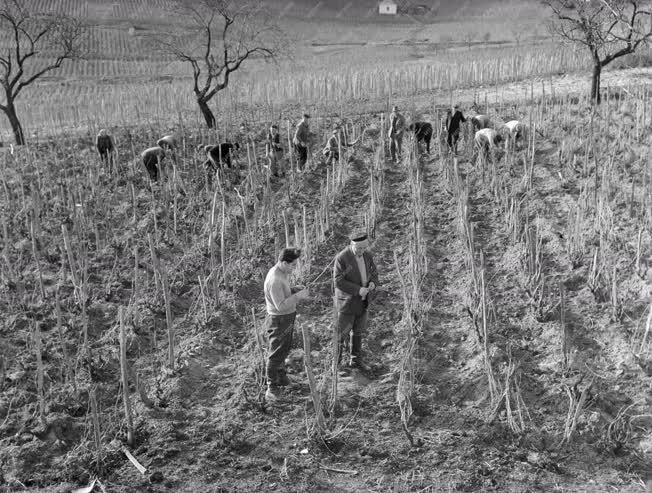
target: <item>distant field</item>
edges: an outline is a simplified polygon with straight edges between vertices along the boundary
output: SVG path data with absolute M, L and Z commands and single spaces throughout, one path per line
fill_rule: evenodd
M 309 105 L 355 99 L 384 98 L 433 90 L 454 90 L 584 69 L 587 65 L 585 52 L 552 44 L 545 28 L 545 13 L 536 2 L 522 1 L 436 2 L 438 13 L 421 18 L 398 17 L 389 19 L 364 14 L 376 2 L 313 2 L 298 0 L 291 5 L 276 1 L 270 2 L 270 8 L 294 42 L 293 60 L 281 60 L 279 65 L 249 63 L 234 77 L 230 88 L 213 101 L 218 113 L 231 112 L 246 104 L 267 112 L 276 112 L 287 102 L 299 102 Z M 92 27 L 87 60 L 68 63 L 28 90 L 17 103 L 27 134 L 43 136 L 61 130 L 78 130 L 91 124 L 95 126 L 140 124 L 155 121 L 177 121 L 181 114 L 195 114 L 187 66 L 150 49 L 146 40 L 149 33 L 183 28 L 183 21 L 170 16 L 171 2 L 163 0 L 132 0 L 117 2 L 66 0 L 56 2 L 33 0 L 41 7 L 73 13 L 88 20 Z M 0 135 L 3 140 L 11 140 L 7 123 L 3 117 L 0 121 Z M 10 42 L 0 34 L 0 50 Z

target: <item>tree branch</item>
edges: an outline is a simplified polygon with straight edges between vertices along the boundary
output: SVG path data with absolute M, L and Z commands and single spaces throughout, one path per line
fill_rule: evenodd
M 193 88 L 198 100 L 206 102 L 228 86 L 232 73 L 240 69 L 243 63 L 257 54 L 263 55 L 265 59 L 274 57 L 279 51 L 280 44 L 263 28 L 269 21 L 269 16 L 260 15 L 265 0 L 241 0 L 237 2 L 230 0 L 177 0 L 179 8 L 177 15 L 182 14 L 193 23 L 194 29 L 187 30 L 184 36 L 171 39 L 167 35 L 165 41 L 154 39 L 158 47 L 177 59 L 191 64 L 193 72 Z M 193 41 L 187 44 L 188 39 Z
M 59 68 L 64 60 L 69 57 L 58 57 L 54 63 L 40 70 L 19 84 L 16 88 L 14 92 L 14 96 L 17 96 L 21 91 L 25 87 L 33 83 L 37 79 L 46 73 L 52 70 Z

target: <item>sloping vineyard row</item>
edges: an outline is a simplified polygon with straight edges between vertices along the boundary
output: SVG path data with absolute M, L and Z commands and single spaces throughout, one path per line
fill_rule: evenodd
M 26 3 L 28 7 L 32 7 L 32 10 L 38 12 L 50 12 L 65 13 L 76 17 L 87 18 L 89 13 L 89 2 L 84 0 L 28 0 L 23 3 Z
M 170 11 L 173 6 L 173 2 L 166 0 L 128 0 L 113 4 L 113 13 L 116 17 L 133 19 L 154 18 L 158 18 L 162 19 L 170 16 Z
M 458 88 L 494 84 L 505 81 L 541 75 L 551 75 L 561 71 L 576 69 L 583 64 L 581 56 L 560 50 L 556 55 L 541 53 L 530 58 L 522 56 L 503 61 L 495 60 L 464 62 L 453 65 L 438 64 L 408 66 L 396 71 L 354 71 L 346 68 L 331 74 L 308 74 L 303 76 L 259 77 L 252 81 L 234 80 L 230 87 L 220 95 L 220 108 L 236 106 L 235 101 L 243 101 L 249 104 L 278 105 L 285 101 L 317 102 L 321 100 L 340 101 L 364 98 L 384 98 L 398 91 L 410 95 L 426 90 L 452 90 L 450 81 L 456 80 Z M 175 81 L 169 84 L 129 84 L 106 87 L 85 85 L 83 90 L 73 85 L 57 88 L 55 95 L 42 91 L 48 102 L 49 112 L 38 104 L 38 98 L 20 102 L 25 125 L 29 128 L 36 123 L 51 122 L 57 127 L 84 119 L 96 119 L 112 124 L 128 121 L 143 122 L 159 115 L 176 115 L 179 110 L 195 108 L 187 81 Z M 33 115 L 27 108 L 28 103 L 33 108 L 37 106 L 38 116 Z M 97 102 L 103 98 L 104 104 L 100 110 Z M 69 104 L 74 96 L 75 105 Z

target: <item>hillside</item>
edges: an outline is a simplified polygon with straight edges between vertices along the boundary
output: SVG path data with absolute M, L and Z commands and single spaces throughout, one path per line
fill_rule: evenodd
M 652 491 L 652 76 L 650 47 L 613 64 L 602 74 L 603 104 L 594 109 L 588 103 L 587 51 L 560 45 L 546 33 L 546 13 L 535 0 L 437 0 L 428 16 L 378 17 L 373 0 L 268 0 L 270 14 L 288 34 L 293 51 L 276 64 L 248 63 L 210 103 L 219 121 L 208 131 L 197 112 L 188 65 L 151 49 L 149 34 L 183 32 L 189 20 L 171 16 L 169 0 L 26 0 L 39 6 L 74 13 L 90 25 L 89 56 L 53 72 L 23 93 L 18 103 L 29 144 L 12 147 L 6 120 L 0 123 L 0 314 L 0 493 L 382 492 L 639 493 Z M 333 261 L 353 230 L 367 229 L 380 279 L 363 342 L 367 369 L 341 373 L 333 368 Z M 277 403 L 266 401 L 264 371 L 268 345 L 262 281 L 284 245 L 298 245 L 304 253 L 292 282 L 310 287 L 310 299 L 300 304 L 288 369 L 291 382 Z M 278 123 L 286 151 L 300 114 L 310 112 L 311 146 L 307 172 L 296 173 L 286 152 L 287 176 L 271 176 L 263 142 L 270 123 Z M 434 130 L 431 152 L 407 134 L 400 163 L 389 160 L 387 117 L 397 104 L 409 122 L 430 122 Z M 506 136 L 505 123 L 516 118 L 526 126 L 525 138 L 512 147 L 501 144 L 484 155 L 474 145 L 471 115 L 488 114 L 495 129 Z M 163 160 L 161 183 L 150 183 L 139 154 L 166 134 L 175 134 L 179 146 Z M 202 146 L 227 140 L 241 143 L 233 168 L 209 175 Z M 466 116 L 458 155 L 449 154 L 441 124 L 448 108 L 458 101 Z M 321 151 L 337 122 L 355 145 L 341 148 L 341 159 L 327 166 Z M 99 160 L 93 144 L 100 127 L 113 134 L 118 152 L 113 167 Z M 0 31 L 0 52 L 13 42 Z
M 378 114 L 362 114 L 350 105 L 343 114 L 351 133 L 367 128 L 363 143 L 328 172 L 314 154 L 312 171 L 280 181 L 266 181 L 264 168 L 256 163 L 238 188 L 244 203 L 228 188 L 208 185 L 193 147 L 208 138 L 189 124 L 177 129 L 185 142 L 178 159 L 178 181 L 149 189 L 139 164 L 122 155 L 119 175 L 108 174 L 89 150 L 90 141 L 76 140 L 7 154 L 3 182 L 3 322 L 0 328 L 1 382 L 0 415 L 2 480 L 6 491 L 64 492 L 98 477 L 107 491 L 540 491 L 643 492 L 651 477 L 652 425 L 649 418 L 652 353 L 645 323 L 650 309 L 650 134 L 650 85 L 615 79 L 610 82 L 611 97 L 592 118 L 584 100 L 566 92 L 578 83 L 533 92 L 534 99 L 521 100 L 525 83 L 486 109 L 496 123 L 516 116 L 533 127 L 533 146 L 495 155 L 484 164 L 476 160 L 467 132 L 458 161 L 450 158 L 439 140 L 429 155 L 407 153 L 401 165 L 389 164 L 379 143 L 384 127 Z M 278 406 L 260 401 L 259 362 L 254 327 L 262 334 L 262 280 L 285 236 L 282 211 L 290 219 L 289 238 L 309 252 L 296 281 L 313 284 L 313 299 L 300 309 L 298 329 L 311 333 L 311 353 L 323 403 L 332 403 L 330 361 L 332 305 L 328 266 L 352 229 L 366 223 L 374 233 L 373 249 L 383 286 L 374 304 L 365 345 L 371 370 L 339 378 L 336 408 L 326 405 L 327 429 L 321 440 L 316 433 L 315 412 L 303 367 L 301 336 L 294 339 L 292 386 Z M 135 441 L 129 449 L 148 471 L 142 476 L 125 456 L 126 432 L 119 371 L 119 307 L 123 308 Z M 405 115 L 438 122 L 446 100 L 404 100 Z M 119 148 L 144 148 L 162 132 L 153 127 L 117 134 Z M 169 366 L 163 273 L 167 273 L 174 344 L 174 371 Z M 409 265 L 421 272 L 413 305 L 407 306 L 398 267 L 411 280 Z M 314 114 L 318 139 L 327 133 L 333 119 Z M 483 97 L 469 91 L 456 94 L 466 107 Z M 153 247 L 165 270 L 157 269 L 150 253 Z M 220 237 L 224 238 L 225 263 L 220 262 Z M 479 300 L 485 298 L 489 311 L 478 311 Z M 253 134 L 260 139 L 265 126 L 257 125 Z
M 343 3 L 315 2 L 319 9 L 304 0 L 290 3 L 278 2 L 270 4 L 271 16 L 288 35 L 292 50 L 276 64 L 247 63 L 233 76 L 231 86 L 211 104 L 221 112 L 230 113 L 245 102 L 266 110 L 271 105 L 283 106 L 294 100 L 303 100 L 307 105 L 322 102 L 338 103 L 352 98 L 348 93 L 341 96 L 357 73 L 381 72 L 394 88 L 403 84 L 404 74 L 430 68 L 460 88 L 492 83 L 481 75 L 496 73 L 496 65 L 504 65 L 496 82 L 504 82 L 506 78 L 528 78 L 532 71 L 541 76 L 585 68 L 584 55 L 550 44 L 544 21 L 546 15 L 536 3 L 512 1 L 454 3 L 440 2 L 441 9 L 451 10 L 451 15 L 437 15 L 421 18 L 400 16 L 382 20 L 378 15 L 360 16 L 356 9 L 367 3 L 349 2 L 345 15 L 332 14 Z M 152 34 L 187 30 L 187 21 L 170 14 L 169 3 L 150 0 L 115 2 L 71 0 L 55 5 L 90 24 L 88 52 L 84 60 L 64 63 L 60 70 L 50 73 L 37 84 L 26 89 L 17 104 L 27 134 L 36 140 L 63 131 L 75 133 L 90 125 L 101 127 L 158 122 L 163 125 L 174 124 L 180 110 L 194 115 L 190 66 L 153 50 L 147 40 Z M 10 127 L 5 118 L 0 118 L 0 141 L 11 140 Z M 432 90 L 427 79 L 420 79 L 413 87 L 420 90 Z M 0 48 L 10 47 L 11 39 L 0 32 Z M 333 88 L 326 97 L 323 90 L 315 91 L 320 85 Z M 363 87 L 361 92 L 374 91 L 373 87 Z M 292 14 L 279 10 L 290 6 Z M 308 17 L 308 7 L 315 12 Z

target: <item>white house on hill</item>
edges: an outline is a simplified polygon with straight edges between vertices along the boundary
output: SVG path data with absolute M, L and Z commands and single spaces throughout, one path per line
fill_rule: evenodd
M 379 3 L 379 14 L 388 15 L 397 15 L 397 3 L 392 0 L 384 0 Z

